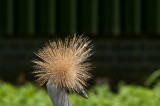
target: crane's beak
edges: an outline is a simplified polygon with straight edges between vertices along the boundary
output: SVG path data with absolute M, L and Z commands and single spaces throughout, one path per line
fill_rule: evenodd
M 83 89 L 79 89 L 79 90 L 78 94 L 87 99 L 88 99 L 88 97 L 86 93 Z

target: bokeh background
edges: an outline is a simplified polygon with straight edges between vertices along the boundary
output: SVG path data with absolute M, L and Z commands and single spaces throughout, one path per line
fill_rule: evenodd
M 94 46 L 94 54 L 91 58 L 91 62 L 95 68 L 91 71 L 94 77 L 90 82 L 91 86 L 96 84 L 107 83 L 115 89 L 118 82 L 122 81 L 128 84 L 138 84 L 143 85 L 147 78 L 156 70 L 160 68 L 160 0 L 0 0 L 0 80 L 11 83 L 15 85 L 20 85 L 29 81 L 33 82 L 35 78 L 32 72 L 33 70 L 31 61 L 35 58 L 34 52 L 43 47 L 48 40 L 53 40 L 56 38 L 63 38 L 69 35 L 76 33 L 80 35 L 83 34 L 91 39 Z

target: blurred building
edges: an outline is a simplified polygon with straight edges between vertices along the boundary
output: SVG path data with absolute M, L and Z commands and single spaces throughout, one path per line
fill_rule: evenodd
M 62 38 L 70 34 L 76 33 L 79 34 L 83 34 L 93 40 L 95 54 L 91 58 L 94 68 L 93 74 L 97 77 L 107 77 L 115 82 L 120 80 L 124 80 L 128 82 L 132 82 L 141 83 L 148 77 L 150 73 L 159 68 L 160 58 L 160 0 L 0 0 L 0 79 L 7 81 L 18 82 L 23 82 L 21 80 L 33 80 L 32 70 L 32 65 L 31 61 L 34 57 L 34 52 L 43 46 L 45 42 L 49 40 L 49 39 Z

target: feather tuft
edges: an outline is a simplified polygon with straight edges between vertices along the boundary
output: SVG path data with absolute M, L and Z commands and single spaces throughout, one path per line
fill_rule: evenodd
M 78 89 L 77 87 L 83 88 L 88 85 L 87 84 L 86 82 L 91 76 L 92 75 L 88 72 L 91 68 L 90 65 L 91 65 L 88 61 L 87 63 L 88 58 L 92 55 L 91 50 L 92 52 L 92 45 L 90 45 L 90 41 L 87 37 L 83 37 L 83 35 L 79 36 L 76 36 L 76 34 L 73 36 L 71 36 L 64 39 L 66 40 L 63 41 L 59 39 L 56 41 L 51 41 L 47 44 L 34 55 L 37 55 L 41 60 L 41 61 L 36 59 L 34 60 L 33 61 L 35 70 L 36 71 L 32 72 L 36 74 L 36 77 L 38 77 L 37 82 L 41 85 L 45 84 L 47 81 L 51 80 L 55 83 L 54 84 L 53 86 L 58 87 L 65 91 L 65 90 L 74 91 L 78 91 Z

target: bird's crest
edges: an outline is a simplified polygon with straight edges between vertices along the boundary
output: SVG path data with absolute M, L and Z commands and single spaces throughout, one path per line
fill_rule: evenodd
M 44 46 L 46 47 L 44 47 L 36 53 L 35 54 L 42 60 L 36 60 L 38 59 L 33 60 L 35 70 L 34 72 L 38 78 L 37 81 L 38 81 L 40 85 L 42 85 L 51 79 L 54 83 L 53 87 L 54 86 L 58 88 L 59 87 L 63 90 L 75 91 L 79 91 L 77 87 L 83 88 L 86 86 L 87 86 L 86 80 L 90 78 L 91 76 L 89 72 L 87 72 L 91 69 L 90 64 L 87 60 L 92 54 L 91 52 L 92 48 L 92 45 L 90 45 L 90 41 L 87 37 L 83 37 L 83 35 L 79 36 L 73 35 L 75 36 L 71 36 L 64 39 L 66 40 L 63 41 L 59 39 L 55 41 L 51 41 Z

